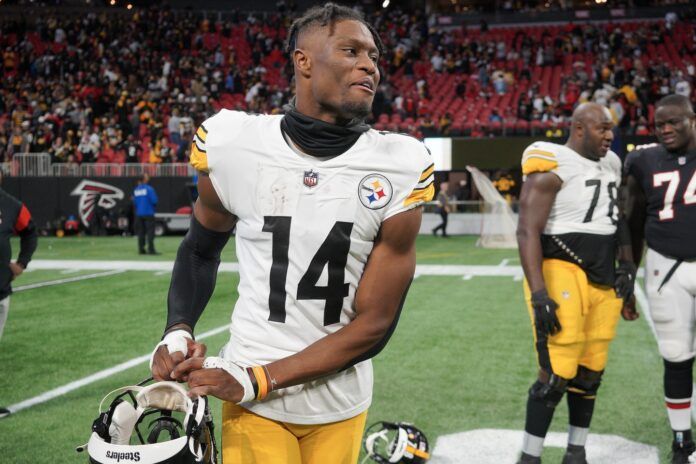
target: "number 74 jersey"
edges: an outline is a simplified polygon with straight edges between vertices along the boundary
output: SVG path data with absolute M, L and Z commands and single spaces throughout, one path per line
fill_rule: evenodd
M 572 262 L 583 268 L 592 282 L 604 285 L 613 285 L 615 248 L 614 237 L 618 220 L 618 190 L 621 180 L 621 161 L 615 153 L 610 151 L 603 157 L 596 161 L 584 157 L 566 146 L 547 142 L 535 142 L 524 151 L 522 159 L 522 171 L 525 176 L 538 172 L 552 172 L 562 180 L 562 186 L 557 194 L 542 236 L 543 257 L 561 259 Z
M 239 295 L 232 317 L 231 337 L 222 356 L 244 365 L 266 364 L 290 356 L 347 325 L 356 317 L 354 301 L 357 288 L 382 223 L 394 215 L 415 208 L 433 197 L 434 166 L 426 147 L 413 137 L 371 130 L 362 134 L 352 147 L 339 156 L 323 159 L 302 154 L 285 139 L 280 127 L 281 116 L 256 115 L 224 110 L 205 122 L 195 136 L 191 159 L 194 167 L 207 173 L 224 207 L 237 217 L 236 248 L 240 274 Z M 298 424 L 318 424 L 339 421 L 358 415 L 369 407 L 372 391 L 372 368 L 369 360 L 337 373 L 305 384 L 273 392 L 266 400 L 242 405 L 255 413 L 274 420 Z
M 693 151 L 681 154 L 672 154 L 660 145 L 651 145 L 636 149 L 627 155 L 624 169 L 626 174 L 635 178 L 646 196 L 646 218 L 645 235 L 648 246 L 663 255 L 674 259 L 691 260 L 696 259 L 696 242 L 695 238 L 696 224 L 696 153 Z

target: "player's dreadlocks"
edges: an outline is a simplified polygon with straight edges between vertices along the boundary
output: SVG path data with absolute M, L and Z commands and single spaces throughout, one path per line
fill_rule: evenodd
M 331 3 L 327 3 L 322 6 L 316 6 L 306 11 L 304 15 L 296 19 L 292 24 L 289 30 L 285 46 L 286 53 L 291 53 L 295 50 L 298 36 L 303 30 L 306 30 L 312 26 L 317 25 L 322 27 L 329 26 L 333 29 L 334 24 L 338 21 L 345 20 L 354 20 L 363 23 L 368 29 L 372 35 L 376 46 L 381 56 L 384 52 L 384 45 L 382 41 L 374 27 L 366 21 L 361 13 L 348 7 Z

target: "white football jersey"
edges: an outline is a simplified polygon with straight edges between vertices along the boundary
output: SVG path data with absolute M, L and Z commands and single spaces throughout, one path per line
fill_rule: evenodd
M 197 169 L 207 171 L 222 204 L 237 217 L 236 248 L 240 271 L 239 296 L 232 315 L 231 336 L 222 356 L 246 366 L 265 364 L 293 355 L 320 339 L 346 326 L 355 317 L 354 296 L 374 241 L 384 220 L 430 200 L 433 195 L 433 164 L 425 145 L 412 137 L 369 130 L 347 152 L 328 160 L 302 154 L 289 146 L 280 129 L 281 116 L 256 115 L 223 110 L 203 123 L 194 138 L 191 161 Z M 272 392 L 265 401 L 245 403 L 244 407 L 262 416 L 275 420 L 300 424 L 328 423 L 353 417 L 369 408 L 372 394 L 372 364 L 367 360 L 336 374 L 304 384 Z
M 544 234 L 550 235 L 572 233 L 585 233 L 601 235 L 609 235 L 615 233 L 618 216 L 618 190 L 621 180 L 621 160 L 612 150 L 597 161 L 586 158 L 566 146 L 547 142 L 535 142 L 524 151 L 522 159 L 522 169 L 525 176 L 534 172 L 554 172 L 563 182 L 549 215 Z

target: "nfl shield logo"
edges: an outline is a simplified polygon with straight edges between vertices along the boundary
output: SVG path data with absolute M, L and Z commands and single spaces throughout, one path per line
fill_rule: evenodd
M 317 185 L 318 181 L 318 173 L 313 171 L 314 170 L 304 171 L 304 185 L 310 188 L 311 188 Z

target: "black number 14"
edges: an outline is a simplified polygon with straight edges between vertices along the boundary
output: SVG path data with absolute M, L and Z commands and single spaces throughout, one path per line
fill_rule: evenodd
M 344 282 L 345 271 L 350 245 L 350 235 L 353 227 L 352 223 L 339 221 L 335 223 L 328 235 L 312 259 L 308 269 L 300 280 L 297 291 L 297 300 L 325 300 L 324 321 L 325 326 L 339 322 L 344 299 L 349 293 L 349 284 Z M 270 272 L 269 321 L 285 323 L 286 313 L 285 303 L 286 299 L 285 285 L 287 280 L 291 217 L 285 216 L 265 216 L 264 221 L 263 231 L 272 233 L 272 263 Z M 328 281 L 327 286 L 316 286 L 324 268 L 328 265 Z

